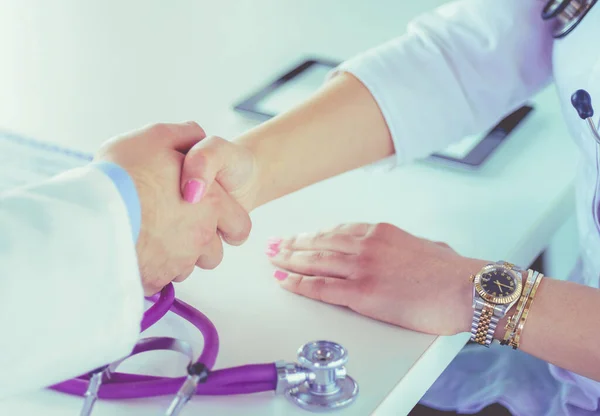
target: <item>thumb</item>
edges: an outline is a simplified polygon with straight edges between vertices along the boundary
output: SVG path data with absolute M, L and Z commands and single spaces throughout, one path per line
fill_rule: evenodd
M 213 136 L 196 143 L 187 153 L 183 165 L 181 180 L 182 197 L 189 203 L 196 203 L 200 201 L 211 184 L 216 180 L 229 194 L 239 189 L 247 182 L 252 170 L 253 157 L 250 151 L 244 147 L 230 142 L 220 137 Z

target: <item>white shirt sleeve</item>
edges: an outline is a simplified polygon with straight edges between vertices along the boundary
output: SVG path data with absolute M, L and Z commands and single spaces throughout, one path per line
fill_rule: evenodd
M 483 132 L 526 101 L 533 94 L 551 81 L 551 54 L 552 44 L 551 27 L 541 19 L 541 10 L 545 2 L 537 0 L 462 0 L 449 3 L 410 22 L 405 35 L 366 52 L 342 64 L 337 70 L 352 73 L 369 89 L 380 107 L 394 141 L 397 159 L 400 163 L 427 156 L 468 135 Z
M 53 384 L 84 373 L 128 354 L 138 339 L 143 308 L 143 293 L 127 209 L 114 183 L 103 173 L 91 166 L 71 171 L 40 184 L 0 195 L 0 398 Z

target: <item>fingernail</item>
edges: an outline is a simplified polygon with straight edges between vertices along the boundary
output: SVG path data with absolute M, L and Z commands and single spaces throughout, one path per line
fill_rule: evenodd
M 279 253 L 280 249 L 280 245 L 282 241 L 281 239 L 274 239 L 272 238 L 268 240 L 268 246 L 266 250 L 266 252 L 267 256 L 272 257 L 273 257 Z
M 203 195 L 205 190 L 205 183 L 202 181 L 194 179 L 187 181 L 184 187 L 183 196 L 185 201 L 193 204 L 199 202 Z
M 283 240 L 281 238 L 275 237 L 270 237 L 267 241 L 269 247 L 275 246 L 279 247 Z
M 285 272 L 280 270 L 276 270 L 273 275 L 277 280 L 282 281 L 286 279 L 289 275 L 289 274 Z
M 272 237 L 268 239 L 268 246 L 265 252 L 267 256 L 272 257 L 273 257 L 279 253 L 280 249 L 280 245 L 283 240 L 279 238 Z

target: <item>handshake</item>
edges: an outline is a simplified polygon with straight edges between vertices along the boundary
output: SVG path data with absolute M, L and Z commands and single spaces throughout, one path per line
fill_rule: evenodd
M 178 124 L 158 124 L 109 140 L 97 153 L 95 160 L 115 163 L 127 171 L 135 184 L 141 208 L 141 226 L 136 248 L 143 286 L 146 295 L 154 294 L 171 281 L 179 282 L 187 278 L 197 266 L 204 269 L 213 269 L 221 262 L 223 255 L 223 241 L 231 245 L 241 245 L 247 238 L 251 229 L 251 221 L 248 214 L 255 206 L 259 192 L 258 167 L 255 157 L 249 149 L 217 137 L 207 138 L 202 128 L 193 122 Z

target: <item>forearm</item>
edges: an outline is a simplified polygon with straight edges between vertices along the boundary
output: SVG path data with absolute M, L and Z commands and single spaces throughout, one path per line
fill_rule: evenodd
M 450 3 L 410 24 L 405 34 L 344 62 L 337 76 L 309 100 L 298 107 L 248 132 L 236 139 L 257 154 L 260 186 L 254 207 L 321 180 L 381 159 L 396 152 L 399 163 L 405 163 L 422 158 L 470 134 L 474 134 L 488 128 L 551 81 L 551 55 L 552 37 L 539 16 L 541 6 L 535 2 L 520 2 L 515 0 L 509 6 L 503 3 L 493 6 L 486 2 L 463 1 Z M 464 15 L 477 15 L 478 19 L 469 22 Z
M 342 73 L 334 78 L 309 100 L 294 109 L 271 120 L 251 130 L 237 138 L 237 142 L 251 149 L 257 160 L 260 187 L 255 207 L 265 203 L 319 181 L 373 162 L 393 154 L 394 148 L 386 123 L 376 102 L 368 90 L 360 81 L 350 74 Z
M 600 313 L 600 290 L 570 282 L 557 280 L 545 277 L 540 284 L 523 331 L 520 344 L 520 349 L 536 357 L 586 377 L 600 381 Z M 505 318 L 498 327 L 495 337 L 501 339 L 504 335 Z

